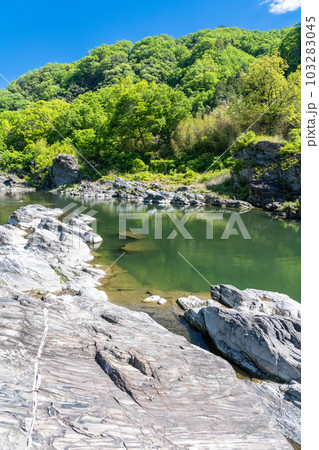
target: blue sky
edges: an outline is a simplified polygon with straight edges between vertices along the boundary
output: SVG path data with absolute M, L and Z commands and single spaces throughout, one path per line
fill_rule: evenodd
M 286 26 L 291 26 L 300 21 L 300 0 L 227 0 L 203 0 L 197 1 L 193 0 L 129 1 L 125 0 L 99 1 L 66 0 L 26 1 L 17 0 L 13 2 L 2 2 L 1 8 L 0 49 L 0 71 L 10 82 L 29 70 L 40 67 L 49 62 L 70 62 L 80 59 L 91 49 L 103 43 L 111 44 L 117 40 L 126 39 L 136 42 L 146 36 L 164 33 L 177 37 L 206 28 L 215 28 L 220 25 L 251 29 L 268 30 L 273 28 L 277 29 Z M 0 78 L 0 87 L 4 87 L 6 83 Z

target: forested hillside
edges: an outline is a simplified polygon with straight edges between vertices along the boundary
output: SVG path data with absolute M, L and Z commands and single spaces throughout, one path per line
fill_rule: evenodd
M 82 60 L 69 64 L 50 64 L 21 76 L 0 92 L 0 169 L 23 175 L 28 174 L 35 184 L 44 183 L 53 156 L 62 153 L 75 153 L 76 149 L 102 173 L 115 172 L 139 172 L 143 171 L 167 173 L 205 170 L 233 141 L 242 132 L 270 107 L 252 128 L 255 133 L 289 139 L 291 131 L 300 126 L 300 26 L 267 32 L 253 31 L 222 27 L 212 30 L 204 30 L 176 39 L 166 35 L 148 37 L 134 44 L 128 41 L 119 41 L 112 45 L 104 44 L 92 50 Z M 216 165 L 222 168 L 230 163 L 229 155 Z

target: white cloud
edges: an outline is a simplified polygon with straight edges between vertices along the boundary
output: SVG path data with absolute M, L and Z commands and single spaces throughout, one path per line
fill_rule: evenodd
M 269 11 L 272 13 L 277 14 L 281 14 L 294 11 L 301 7 L 301 0 L 267 0 L 260 3 L 262 4 L 269 3 Z

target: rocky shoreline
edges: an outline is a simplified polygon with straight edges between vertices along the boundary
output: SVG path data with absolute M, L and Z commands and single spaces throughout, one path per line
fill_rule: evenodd
M 55 192 L 67 195 L 88 198 L 108 199 L 117 198 L 127 201 L 133 201 L 157 204 L 187 205 L 200 206 L 205 205 L 228 208 L 250 209 L 254 207 L 261 208 L 282 218 L 301 219 L 301 154 L 285 150 L 285 142 L 267 141 L 253 142 L 232 155 L 235 163 L 232 169 L 233 192 L 245 192 L 248 201 L 228 198 L 213 192 L 198 192 L 190 186 L 181 186 L 174 189 L 158 183 L 152 183 L 148 184 L 136 181 L 126 181 L 119 177 L 114 180 L 101 180 L 95 183 L 85 180 L 81 180 L 77 158 L 70 155 L 60 155 L 54 159 L 51 174 L 51 184 L 59 189 Z M 71 188 L 60 187 L 63 182 L 69 184 L 80 182 L 78 186 Z
M 235 364 L 253 376 L 264 381 L 253 385 L 257 393 L 266 395 L 266 403 L 281 430 L 296 442 L 300 443 L 301 369 L 301 307 L 298 303 L 286 295 L 273 292 L 248 289 L 242 291 L 230 285 L 211 286 L 211 300 L 201 300 L 193 296 L 178 299 L 179 306 L 185 311 L 184 318 L 193 326 L 204 334 L 208 335 L 220 353 Z M 287 413 L 283 414 L 284 409 Z
M 96 183 L 84 180 L 77 186 L 72 188 L 61 187 L 53 191 L 55 193 L 75 197 L 102 199 L 110 200 L 111 199 L 116 199 L 133 202 L 141 202 L 160 205 L 202 206 L 206 205 L 211 206 L 246 209 L 252 208 L 251 204 L 244 201 L 225 198 L 216 194 L 202 193 L 196 193 L 195 190 L 188 186 L 182 186 L 172 190 L 166 188 L 163 184 L 155 183 L 148 184 L 136 181 L 127 181 L 119 177 L 114 180 L 106 180 Z
M 82 178 L 81 168 L 75 155 L 61 154 L 52 160 L 52 165 L 49 171 L 49 180 L 46 185 L 47 189 L 54 188 L 51 192 L 68 196 L 104 200 L 117 199 L 130 202 L 143 202 L 148 204 L 182 206 L 208 206 L 249 210 L 254 207 L 264 209 L 280 218 L 289 219 L 301 219 L 301 180 L 300 153 L 291 154 L 284 151 L 284 142 L 260 141 L 249 145 L 232 155 L 235 162 L 232 172 L 233 192 L 245 192 L 248 202 L 220 195 L 214 192 L 199 192 L 191 186 L 180 186 L 174 189 L 164 184 L 158 183 L 145 183 L 137 181 L 128 181 L 118 176 L 115 180 L 101 178 L 96 183 Z M 14 175 L 0 173 L 0 191 L 25 191 L 34 190 L 24 181 L 19 179 Z
M 300 220 L 300 206 L 290 205 L 283 202 L 272 202 L 265 204 L 255 204 L 240 200 L 228 198 L 215 193 L 206 193 L 208 192 L 197 193 L 192 187 L 186 186 L 181 186 L 173 190 L 160 183 L 152 183 L 148 184 L 136 181 L 127 181 L 122 178 L 118 177 L 114 180 L 107 180 L 94 182 L 83 180 L 76 186 L 72 187 L 60 187 L 50 192 L 71 197 L 78 197 L 86 199 L 111 200 L 117 199 L 124 201 L 150 204 L 161 205 L 186 206 L 208 206 L 231 209 L 237 209 L 248 211 L 254 208 L 262 209 L 273 214 L 279 218 Z
M 31 192 L 36 190 L 32 187 L 23 179 L 18 178 L 16 175 L 12 174 L 5 173 L 0 171 L 0 193 L 5 192 Z
M 0 448 L 99 448 L 232 449 L 237 448 L 263 450 L 292 448 L 285 437 L 300 442 L 298 382 L 291 381 L 287 383 L 255 383 L 238 379 L 231 365 L 224 359 L 190 344 L 182 337 L 174 335 L 155 322 L 146 314 L 132 311 L 109 303 L 106 293 L 97 289 L 105 272 L 90 263 L 93 258 L 88 244 L 101 240 L 88 225 L 94 218 L 82 215 L 76 216 L 68 224 L 57 220 L 62 213 L 59 209 L 50 210 L 39 205 L 30 205 L 17 210 L 8 221 L 8 225 L 0 226 L 0 300 L 2 308 L 0 323 L 2 389 L 1 394 Z M 254 306 L 256 314 L 261 312 L 255 299 Z M 272 313 L 264 313 L 264 317 L 278 317 Z M 226 310 L 240 309 L 237 303 Z

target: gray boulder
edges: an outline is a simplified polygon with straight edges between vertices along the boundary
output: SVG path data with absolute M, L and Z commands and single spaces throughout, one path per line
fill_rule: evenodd
M 18 227 L 23 230 L 35 230 L 38 226 L 43 218 L 54 217 L 58 217 L 63 214 L 63 210 L 58 208 L 52 209 L 45 208 L 43 205 L 34 204 L 22 207 L 17 210 L 10 216 L 8 220 L 8 224 Z
M 300 381 L 301 367 L 301 327 L 300 320 L 281 316 L 269 316 L 262 314 L 252 314 L 224 308 L 208 307 L 203 309 L 206 328 L 209 335 L 218 349 L 236 364 L 258 377 L 268 378 L 286 382 L 294 380 Z
M 240 290 L 230 285 L 211 285 L 211 294 L 212 300 L 200 301 L 199 299 L 183 298 L 179 299 L 178 304 L 187 312 L 183 315 L 191 324 L 210 336 L 218 350 L 237 365 L 257 377 L 288 382 L 295 380 L 300 381 L 301 359 L 301 317 L 300 305 L 285 294 L 253 289 Z
M 301 317 L 301 305 L 287 295 L 279 293 L 254 289 L 250 289 L 240 290 L 233 286 L 220 284 L 211 286 L 211 295 L 212 299 L 219 302 L 227 307 L 234 308 L 239 311 L 254 313 L 262 313 L 272 315 L 281 315 L 286 317 L 299 318 Z M 192 306 L 196 307 L 197 305 Z
M 80 167 L 78 163 L 78 160 L 75 156 L 67 154 L 61 154 L 52 160 L 51 176 L 51 180 L 53 187 L 58 187 L 62 185 L 71 185 L 76 183 L 79 181 L 80 171 L 79 173 Z
M 8 191 L 12 193 L 16 191 L 19 192 L 26 192 L 36 190 L 30 186 L 25 180 L 26 179 L 21 179 L 17 176 L 13 174 L 10 174 L 3 172 L 0 171 L 0 192 L 4 192 Z
M 245 381 L 253 389 L 263 402 L 269 413 L 283 433 L 294 442 L 300 444 L 300 364 L 301 360 L 300 345 L 300 332 L 301 328 L 300 311 L 300 305 L 286 295 L 272 292 L 253 289 L 246 289 L 242 291 L 230 285 L 217 285 L 211 287 L 211 295 L 213 300 L 202 300 L 190 297 L 178 299 L 178 304 L 185 310 L 184 317 L 188 322 L 204 334 L 209 335 L 215 345 L 220 352 L 239 367 L 259 378 L 267 379 L 272 381 L 255 382 Z M 275 379 L 283 384 L 274 383 Z

